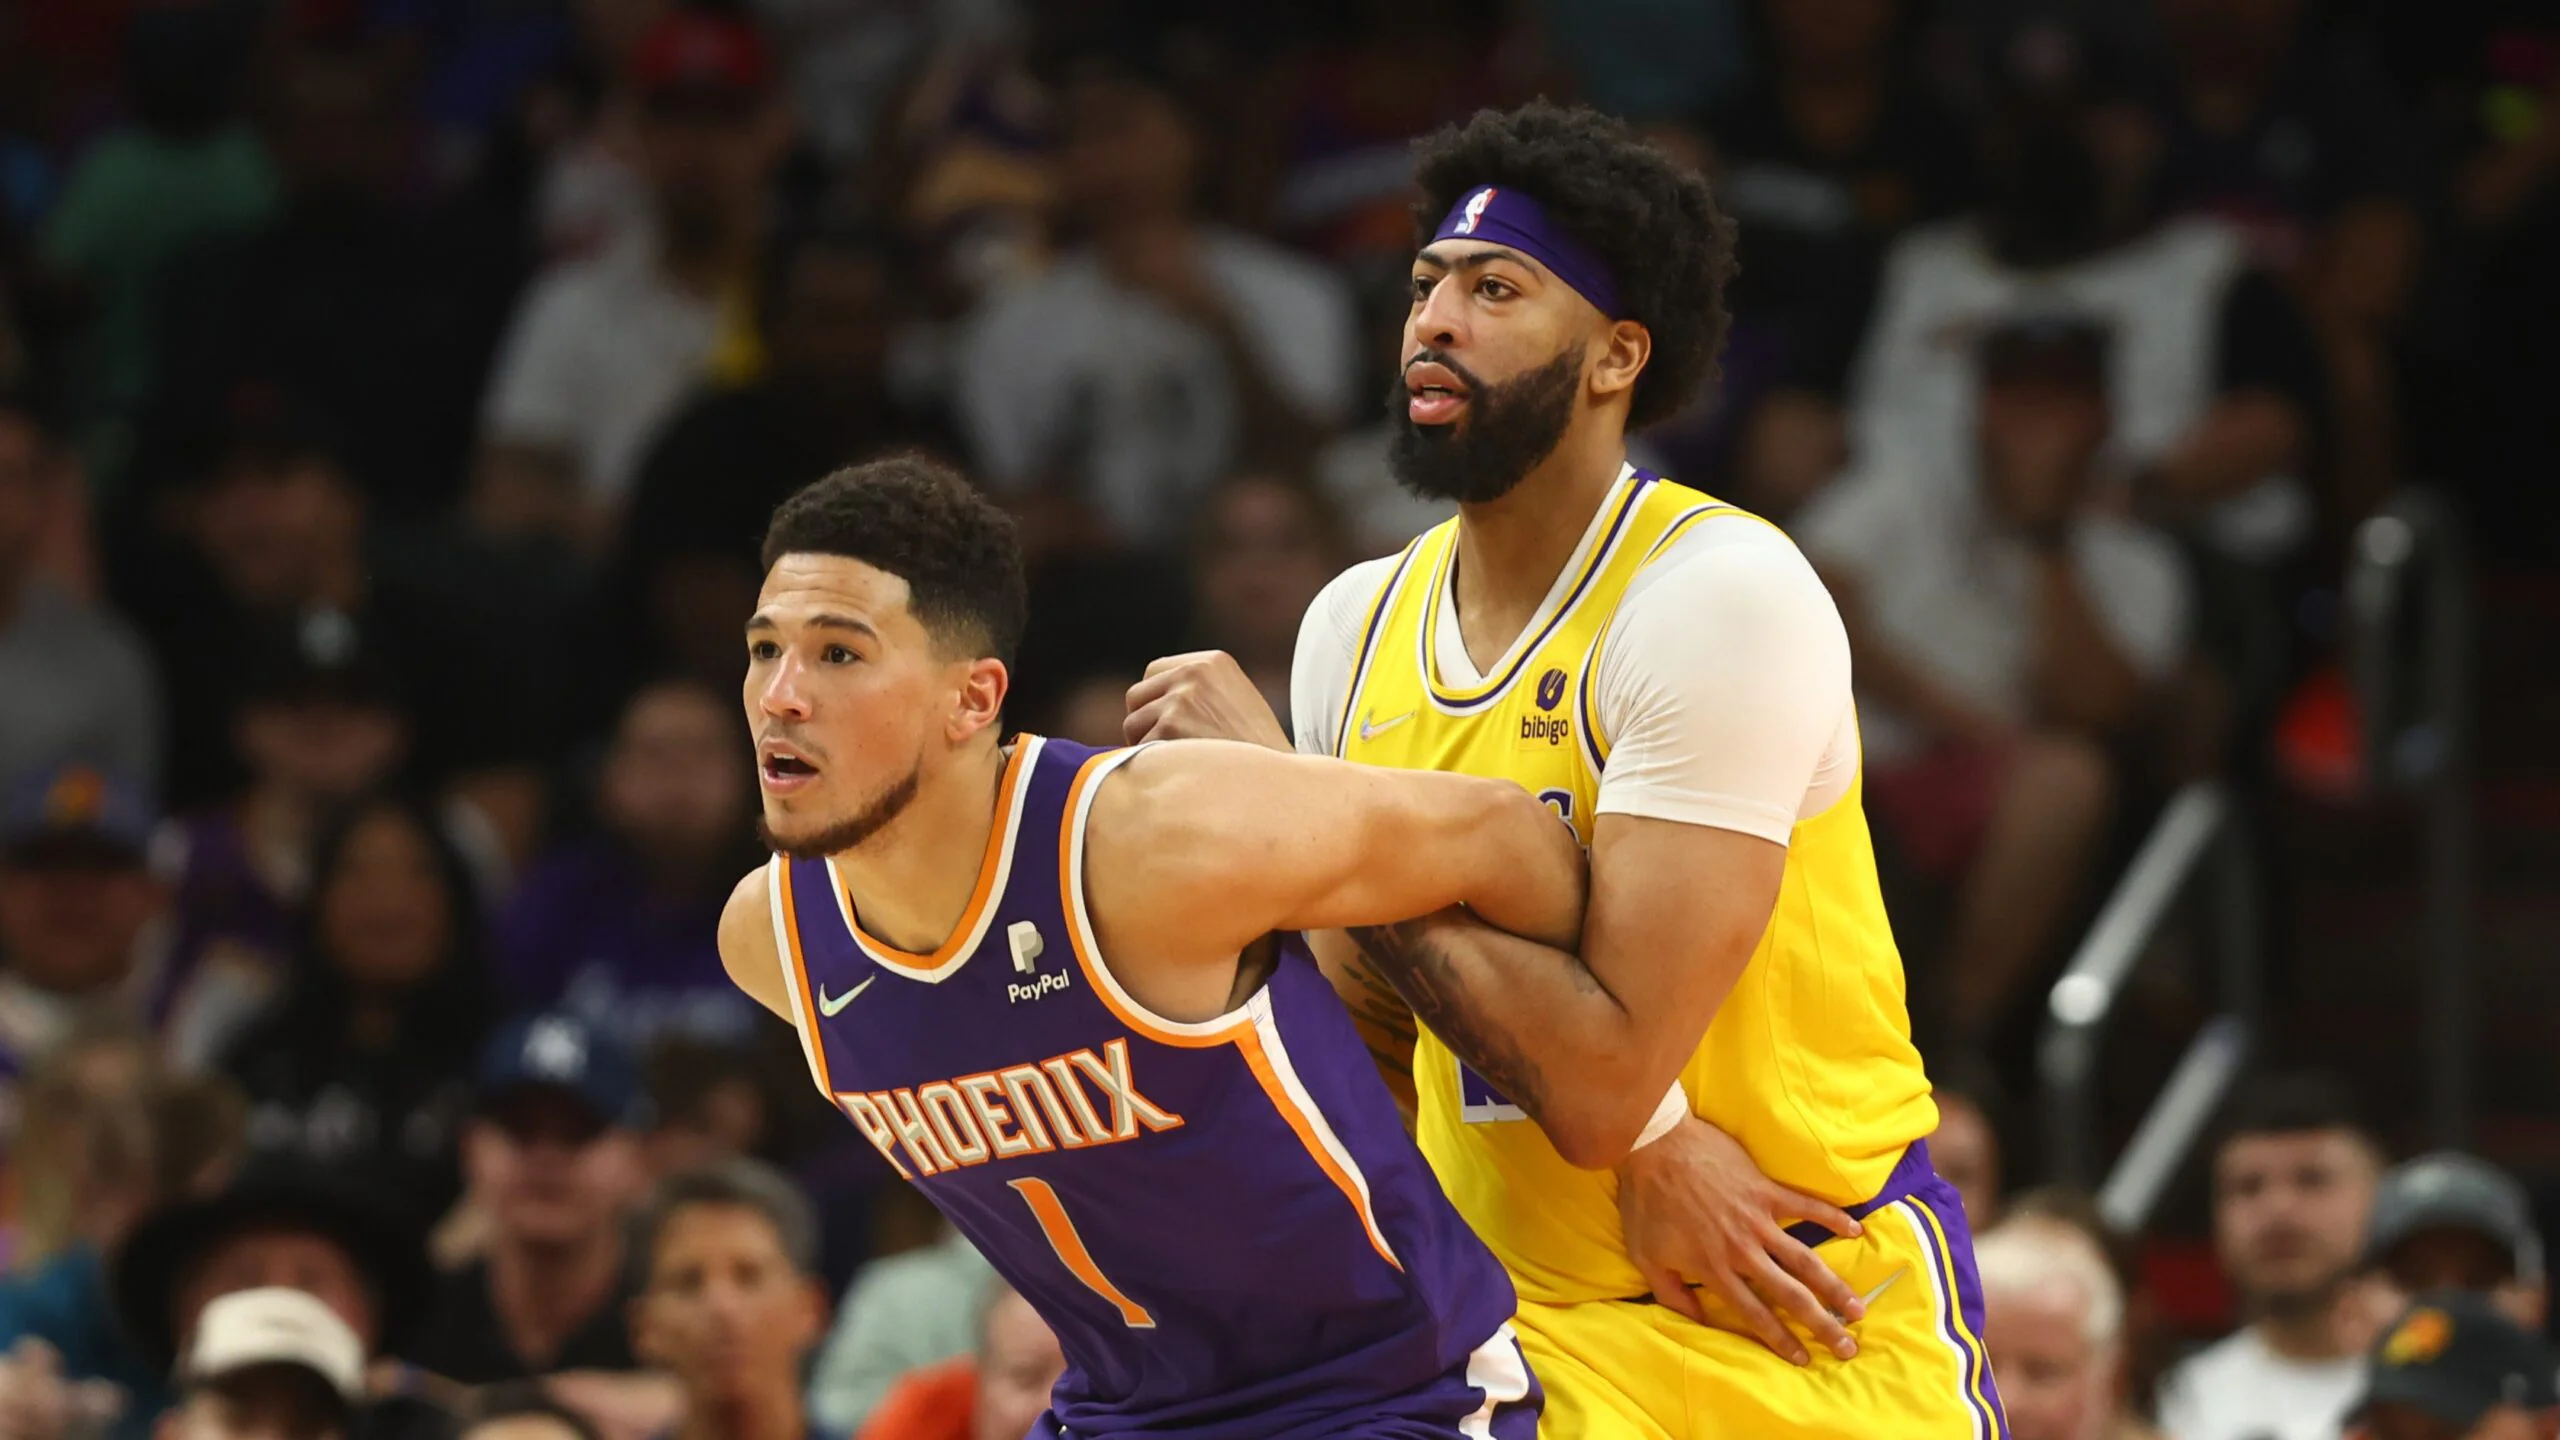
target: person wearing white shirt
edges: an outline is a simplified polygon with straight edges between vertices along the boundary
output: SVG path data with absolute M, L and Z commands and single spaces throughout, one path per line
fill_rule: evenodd
M 1882 468 L 1833 486 L 1797 516 L 1796 533 L 1838 599 L 1854 648 L 1869 811 L 1911 870 L 1946 886 L 1955 897 L 1936 1002 L 1956 1044 L 1977 1045 L 1997 1026 L 2070 912 L 2091 868 L 2118 786 L 2112 746 L 2133 734 L 2187 660 L 2191 594 L 2181 559 L 2166 536 L 2093 506 L 2109 431 L 2109 334 L 2087 319 L 2055 316 L 2014 321 L 1990 332 L 1976 351 L 1981 397 L 1967 444 L 1897 452 L 1905 466 L 1955 476 L 1954 485 L 1921 484 Z
M 2239 1096 L 2213 1164 L 2215 1237 L 2219 1257 L 2248 1319 L 2243 1329 L 2181 1363 L 2162 1382 L 2158 1419 L 2170 1440 L 2335 1440 L 2366 1379 L 2363 1352 L 2374 1327 L 2351 1302 L 2349 1280 L 2361 1256 L 2383 1157 L 2339 1090 L 2315 1077 L 2289 1076 L 2266 1079 Z

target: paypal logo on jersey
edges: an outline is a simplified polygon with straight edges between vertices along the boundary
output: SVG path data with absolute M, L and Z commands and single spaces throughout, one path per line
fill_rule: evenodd
M 1048 995 L 1068 988 L 1071 982 L 1068 974 L 1061 972 L 1037 976 L 1031 983 L 1007 982 L 1006 990 L 1009 1003 L 1019 1004 L 1025 1001 L 1036 1001 Z

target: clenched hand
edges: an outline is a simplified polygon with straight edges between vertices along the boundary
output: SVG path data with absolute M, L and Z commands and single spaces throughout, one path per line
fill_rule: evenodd
M 1217 738 L 1251 743 L 1287 753 L 1293 749 L 1289 736 L 1261 694 L 1231 655 L 1221 651 L 1200 651 L 1158 659 L 1149 666 L 1143 679 L 1129 691 L 1124 734 L 1128 743 L 1181 738 Z

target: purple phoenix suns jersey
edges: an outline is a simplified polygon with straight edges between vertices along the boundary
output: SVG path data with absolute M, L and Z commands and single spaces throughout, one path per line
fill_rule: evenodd
M 797 1026 L 816 1082 L 902 1177 L 912 1179 L 1052 1326 L 1069 1362 L 1038 1435 L 1232 1437 L 1523 1437 L 1534 1433 L 1537 1393 L 1508 1326 L 1516 1301 L 1506 1275 L 1456 1214 L 1412 1142 L 1347 1015 L 1295 936 L 1287 937 L 1277 970 L 1243 1007 L 1211 1023 L 1175 1023 L 1150 1014 L 1121 990 L 1100 957 L 1083 901 L 1083 824 L 1097 785 L 1135 750 L 1106 751 L 1022 735 L 1007 762 L 994 828 L 967 914 L 939 953 L 908 955 L 867 936 L 830 861 L 773 861 L 774 918 Z

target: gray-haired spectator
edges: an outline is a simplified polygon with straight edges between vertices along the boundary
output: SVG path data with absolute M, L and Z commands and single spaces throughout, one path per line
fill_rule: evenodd
M 683 1393 L 683 1415 L 676 1432 L 692 1440 L 766 1440 L 810 1434 L 802 1387 L 803 1364 L 823 1334 L 828 1299 L 816 1275 L 817 1224 L 808 1201 L 783 1173 L 756 1161 L 736 1157 L 674 1176 L 662 1183 L 642 1222 L 639 1250 L 646 1280 L 632 1307 L 633 1347 L 639 1357 L 673 1375 Z
M 2513 1177 L 2483 1159 L 2458 1152 L 2438 1152 L 2410 1160 L 2385 1173 L 2376 1195 L 2366 1253 L 2370 1280 L 2387 1292 L 2382 1304 L 2394 1314 L 2420 1292 L 2452 1290 L 2483 1295 L 2518 1324 L 2539 1333 L 2547 1319 L 2548 1291 L 2543 1244 L 2525 1188 Z
M 2000 1379 L 2002 1401 L 2014 1440 L 2119 1440 L 2145 1433 L 2126 1413 L 2126 1298 L 2106 1251 L 2081 1227 L 2055 1216 L 2032 1213 L 2002 1223 L 1984 1236 L 1975 1250 L 1987 1308 L 1985 1340 Z
M 825 1429 L 842 1434 L 857 1433 L 899 1380 L 909 1372 L 971 1353 L 978 1342 L 979 1302 L 995 1272 L 967 1239 L 948 1227 L 934 1245 L 874 1261 L 857 1274 L 845 1296 L 810 1380 L 812 1417 Z

